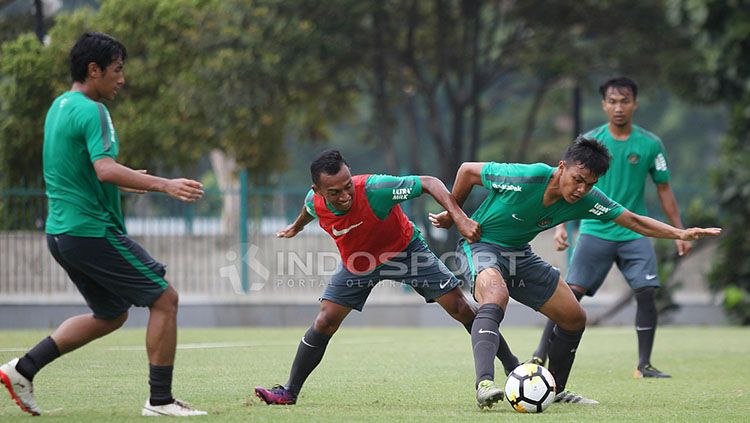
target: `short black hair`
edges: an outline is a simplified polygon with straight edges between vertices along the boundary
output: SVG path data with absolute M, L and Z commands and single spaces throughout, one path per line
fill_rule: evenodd
M 320 175 L 323 173 L 330 175 L 335 175 L 341 170 L 341 166 L 344 165 L 349 166 L 347 162 L 344 159 L 339 151 L 334 149 L 328 149 L 320 153 L 311 163 L 310 170 L 313 183 L 317 185 L 320 181 Z
M 599 91 L 603 99 L 605 99 L 609 88 L 614 88 L 618 91 L 622 89 L 628 89 L 632 92 L 634 100 L 637 98 L 638 90 L 638 86 L 636 82 L 632 79 L 624 76 L 620 76 L 615 78 L 610 79 L 605 82 L 599 87 Z
M 74 82 L 85 82 L 88 75 L 88 64 L 92 62 L 96 63 L 99 68 L 103 70 L 113 62 L 118 59 L 126 60 L 127 56 L 127 51 L 124 45 L 112 36 L 98 32 L 86 32 L 80 37 L 71 50 L 69 56 L 71 76 Z
M 611 157 L 609 151 L 605 146 L 595 139 L 586 137 L 579 135 L 565 153 L 562 160 L 569 165 L 578 163 L 599 177 L 605 174 L 609 167 Z

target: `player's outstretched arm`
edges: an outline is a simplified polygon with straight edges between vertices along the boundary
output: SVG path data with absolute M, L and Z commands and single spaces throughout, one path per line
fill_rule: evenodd
M 686 241 L 692 241 L 700 239 L 707 236 L 718 236 L 721 232 L 721 228 L 701 228 L 697 227 L 685 229 L 679 229 L 667 224 L 651 218 L 633 213 L 626 209 L 621 215 L 614 219 L 615 223 L 645 236 L 658 238 L 675 239 Z
M 482 185 L 481 174 L 482 169 L 485 164 L 484 162 L 465 162 L 460 167 L 457 173 L 452 192 L 451 193 L 457 204 L 461 207 L 472 190 L 474 185 Z M 446 212 L 435 214 L 429 214 L 429 218 L 433 226 L 440 228 L 450 228 L 454 223 L 450 214 Z
M 315 219 L 307 211 L 307 209 L 303 206 L 298 216 L 293 223 L 281 230 L 276 233 L 277 238 L 291 238 L 303 230 L 305 226 Z
M 93 165 L 98 178 L 102 182 L 114 184 L 122 188 L 141 191 L 163 192 L 179 200 L 186 202 L 194 202 L 201 198 L 203 194 L 203 187 L 201 183 L 197 181 L 183 178 L 169 179 L 149 175 L 143 172 L 137 171 L 120 164 L 110 157 L 105 157 L 95 161 Z
M 683 228 L 678 206 L 677 202 L 670 184 L 668 183 L 662 183 L 660 184 L 656 184 L 658 196 L 663 210 L 672 225 L 678 228 Z M 688 241 L 676 240 L 676 247 L 679 256 L 683 256 L 688 254 L 692 248 L 692 244 Z
M 437 178 L 430 176 L 419 176 L 423 191 L 432 196 L 447 212 L 451 219 L 455 224 L 460 234 L 470 242 L 478 241 L 481 237 L 481 228 L 479 224 L 467 216 L 447 189 L 442 181 Z

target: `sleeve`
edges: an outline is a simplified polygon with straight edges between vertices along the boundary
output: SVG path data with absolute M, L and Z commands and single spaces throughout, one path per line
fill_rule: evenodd
M 82 123 L 82 131 L 84 135 L 89 156 L 92 163 L 99 159 L 106 157 L 110 157 L 114 159 L 117 157 L 117 148 L 115 148 L 116 136 L 112 121 L 108 111 L 104 105 L 100 103 L 95 103 L 83 110 Z
M 666 150 L 661 140 L 658 140 L 658 145 L 655 156 L 650 166 L 649 171 L 652 179 L 655 184 L 669 183 L 670 179 L 670 171 L 669 173 Z
M 582 219 L 593 219 L 603 221 L 609 221 L 618 217 L 625 211 L 624 207 L 604 194 L 599 188 L 594 187 L 590 193 L 584 197 L 581 201 L 586 201 L 582 216 L 579 217 Z
M 304 206 L 308 214 L 313 217 L 317 219 L 317 216 L 315 212 L 314 203 L 314 192 L 311 188 L 307 194 L 305 198 L 305 202 Z
M 399 203 L 418 197 L 422 194 L 422 188 L 421 181 L 418 176 L 400 176 L 378 175 L 373 175 L 367 178 L 365 186 L 365 191 L 371 208 L 376 216 L 380 219 L 385 219 L 392 208 Z
M 490 190 L 495 189 L 499 182 L 507 179 L 511 172 L 510 165 L 507 163 L 488 162 L 482 167 L 481 176 L 482 183 L 485 188 Z

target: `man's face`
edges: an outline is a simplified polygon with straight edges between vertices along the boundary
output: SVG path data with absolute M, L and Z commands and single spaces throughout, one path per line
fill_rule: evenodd
M 96 88 L 100 96 L 109 100 L 113 100 L 120 88 L 124 87 L 125 81 L 124 73 L 123 71 L 124 63 L 120 57 L 108 65 L 104 70 L 99 69 L 96 65 L 93 66 L 99 70 L 93 73 L 96 81 Z
M 332 207 L 341 212 L 347 212 L 351 207 L 353 203 L 354 189 L 352 178 L 348 165 L 342 165 L 338 173 L 331 175 L 321 172 L 318 184 L 313 185 L 313 190 L 318 194 L 323 196 Z
M 572 204 L 578 201 L 590 191 L 597 182 L 599 177 L 594 174 L 580 163 L 567 164 L 562 161 L 558 164 L 561 171 L 561 176 L 559 182 L 559 187 L 565 201 Z
M 602 105 L 603 109 L 607 114 L 609 122 L 619 127 L 626 126 L 631 123 L 633 114 L 637 108 L 638 104 L 637 100 L 634 98 L 633 93 L 629 88 L 613 87 L 608 87 L 605 97 L 602 101 Z

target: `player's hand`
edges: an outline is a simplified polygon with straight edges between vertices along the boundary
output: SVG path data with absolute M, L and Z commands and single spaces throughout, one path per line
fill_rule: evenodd
M 446 229 L 450 228 L 454 223 L 452 218 L 446 210 L 442 212 L 437 214 L 429 213 L 428 217 L 431 223 L 434 227 Z
M 295 236 L 300 232 L 301 232 L 302 228 L 297 228 L 296 224 L 290 224 L 285 228 L 277 232 L 276 233 L 276 237 L 279 238 L 291 238 Z
M 689 253 L 692 249 L 692 243 L 688 241 L 678 240 L 675 241 L 676 245 L 676 249 L 679 256 L 685 256 L 689 254 Z
M 722 228 L 700 228 L 696 227 L 694 228 L 689 228 L 682 231 L 680 238 L 680 240 L 685 241 L 694 241 L 702 238 L 708 236 L 717 236 L 721 234 Z
M 144 194 L 148 192 L 147 190 L 143 190 L 119 186 L 119 190 L 122 192 L 140 194 Z M 140 169 L 135 171 L 142 174 L 146 174 L 149 172 L 148 171 L 144 169 Z
M 557 251 L 563 251 L 569 247 L 569 243 L 567 242 L 568 234 L 566 228 L 562 225 L 558 225 L 555 230 L 554 239 L 555 247 Z
M 475 221 L 467 217 L 465 217 L 455 222 L 457 229 L 462 236 L 470 243 L 476 242 L 480 240 L 481 236 L 481 226 Z
M 196 201 L 202 197 L 204 192 L 202 191 L 203 185 L 199 182 L 194 180 L 182 178 L 168 180 L 166 191 L 168 195 L 181 201 L 191 203 Z

